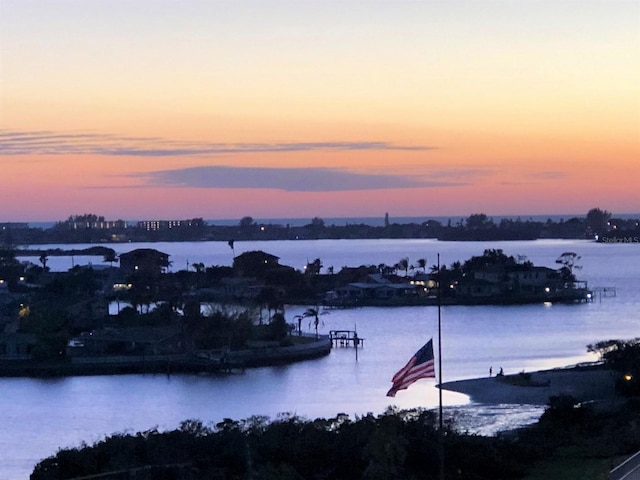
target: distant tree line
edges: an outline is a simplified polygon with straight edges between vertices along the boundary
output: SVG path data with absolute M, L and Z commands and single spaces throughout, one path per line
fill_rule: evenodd
M 208 224 L 201 218 L 176 221 L 128 223 L 122 220 L 106 221 L 103 216 L 92 214 L 74 215 L 48 229 L 28 227 L 24 224 L 4 224 L 0 231 L 0 245 L 51 243 L 98 243 L 140 241 L 188 241 L 211 240 L 216 241 L 253 240 L 355 239 L 398 238 L 436 238 L 442 240 L 475 241 L 490 240 L 530 240 L 542 238 L 593 239 L 637 238 L 640 233 L 640 220 L 615 218 L 609 211 L 593 208 L 583 217 L 575 217 L 560 221 L 504 218 L 497 222 L 483 213 L 477 213 L 457 222 L 430 220 L 418 223 L 392 223 L 387 216 L 383 227 L 365 224 L 327 225 L 322 218 L 314 217 L 308 224 L 301 226 L 259 223 L 251 216 L 242 217 L 237 225 L 218 225 Z

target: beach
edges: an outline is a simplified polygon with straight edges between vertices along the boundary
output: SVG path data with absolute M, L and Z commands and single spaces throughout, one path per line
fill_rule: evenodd
M 478 403 L 495 404 L 520 404 L 547 405 L 551 396 L 570 395 L 582 402 L 614 400 L 617 396 L 615 391 L 616 373 L 608 369 L 600 367 L 570 367 L 500 376 L 495 376 L 447 382 L 441 385 L 443 389 L 464 394 L 470 397 L 471 401 Z

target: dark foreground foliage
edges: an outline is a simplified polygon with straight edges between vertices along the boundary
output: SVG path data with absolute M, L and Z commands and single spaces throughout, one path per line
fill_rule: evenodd
M 627 339 L 629 340 L 614 339 L 598 342 L 587 346 L 587 351 L 599 354 L 601 359 L 604 363 L 619 374 L 616 388 L 619 393 L 629 396 L 640 396 L 640 338 Z
M 273 421 L 263 417 L 253 417 L 243 421 L 226 420 L 210 428 L 197 421 L 184 421 L 178 430 L 163 433 L 153 430 L 131 435 L 117 434 L 90 446 L 62 450 L 38 464 L 31 476 L 31 480 L 70 479 L 81 477 L 108 479 L 130 478 L 143 479 L 274 479 L 282 480 L 323 479 L 428 479 L 437 479 L 439 474 L 437 417 L 433 412 L 422 410 L 399 411 L 391 409 L 379 416 L 367 415 L 353 420 L 343 413 L 331 419 L 304 420 L 296 416 L 284 415 Z M 447 426 L 444 434 L 447 479 L 494 480 L 520 478 L 532 461 L 539 457 L 540 451 L 503 438 L 473 436 L 457 433 Z
M 281 415 L 275 420 L 259 416 L 240 421 L 228 419 L 210 427 L 193 420 L 183 422 L 177 430 L 166 432 L 151 430 L 133 435 L 117 434 L 93 445 L 61 450 L 38 464 L 31 475 L 32 480 L 86 479 L 101 480 L 132 479 L 166 479 L 343 480 L 410 480 L 439 478 L 439 438 L 436 413 L 425 410 L 397 410 L 390 407 L 385 413 L 376 417 L 371 414 L 353 419 L 344 413 L 329 419 L 306 420 L 292 415 Z M 572 459 L 574 463 L 602 459 L 611 468 L 614 460 L 640 450 L 640 399 L 618 400 L 612 404 L 579 404 L 572 396 L 553 397 L 547 410 L 536 425 L 516 432 L 508 432 L 497 437 L 487 437 L 457 433 L 450 424 L 444 429 L 445 475 L 448 480 L 497 480 L 520 479 L 539 468 L 541 464 Z M 587 478 L 603 478 L 600 472 Z

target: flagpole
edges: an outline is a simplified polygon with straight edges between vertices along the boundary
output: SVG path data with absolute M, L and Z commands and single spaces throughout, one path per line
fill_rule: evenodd
M 437 257 L 438 281 L 438 381 L 440 386 L 439 391 L 439 463 L 440 479 L 445 480 L 444 467 L 444 443 L 443 420 L 443 415 L 442 370 L 442 348 L 441 325 L 441 283 L 440 260 L 440 255 L 438 252 Z

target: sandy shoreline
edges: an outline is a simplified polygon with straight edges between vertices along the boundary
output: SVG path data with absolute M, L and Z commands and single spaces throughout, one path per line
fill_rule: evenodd
M 522 404 L 547 405 L 551 396 L 562 395 L 570 395 L 583 402 L 599 400 L 610 400 L 616 398 L 615 388 L 616 376 L 613 371 L 600 367 L 574 367 L 530 372 L 525 375 L 521 374 L 507 375 L 503 377 L 497 376 L 446 382 L 441 387 L 445 390 L 461 393 L 470 397 L 471 401 L 478 403 L 497 404 Z

